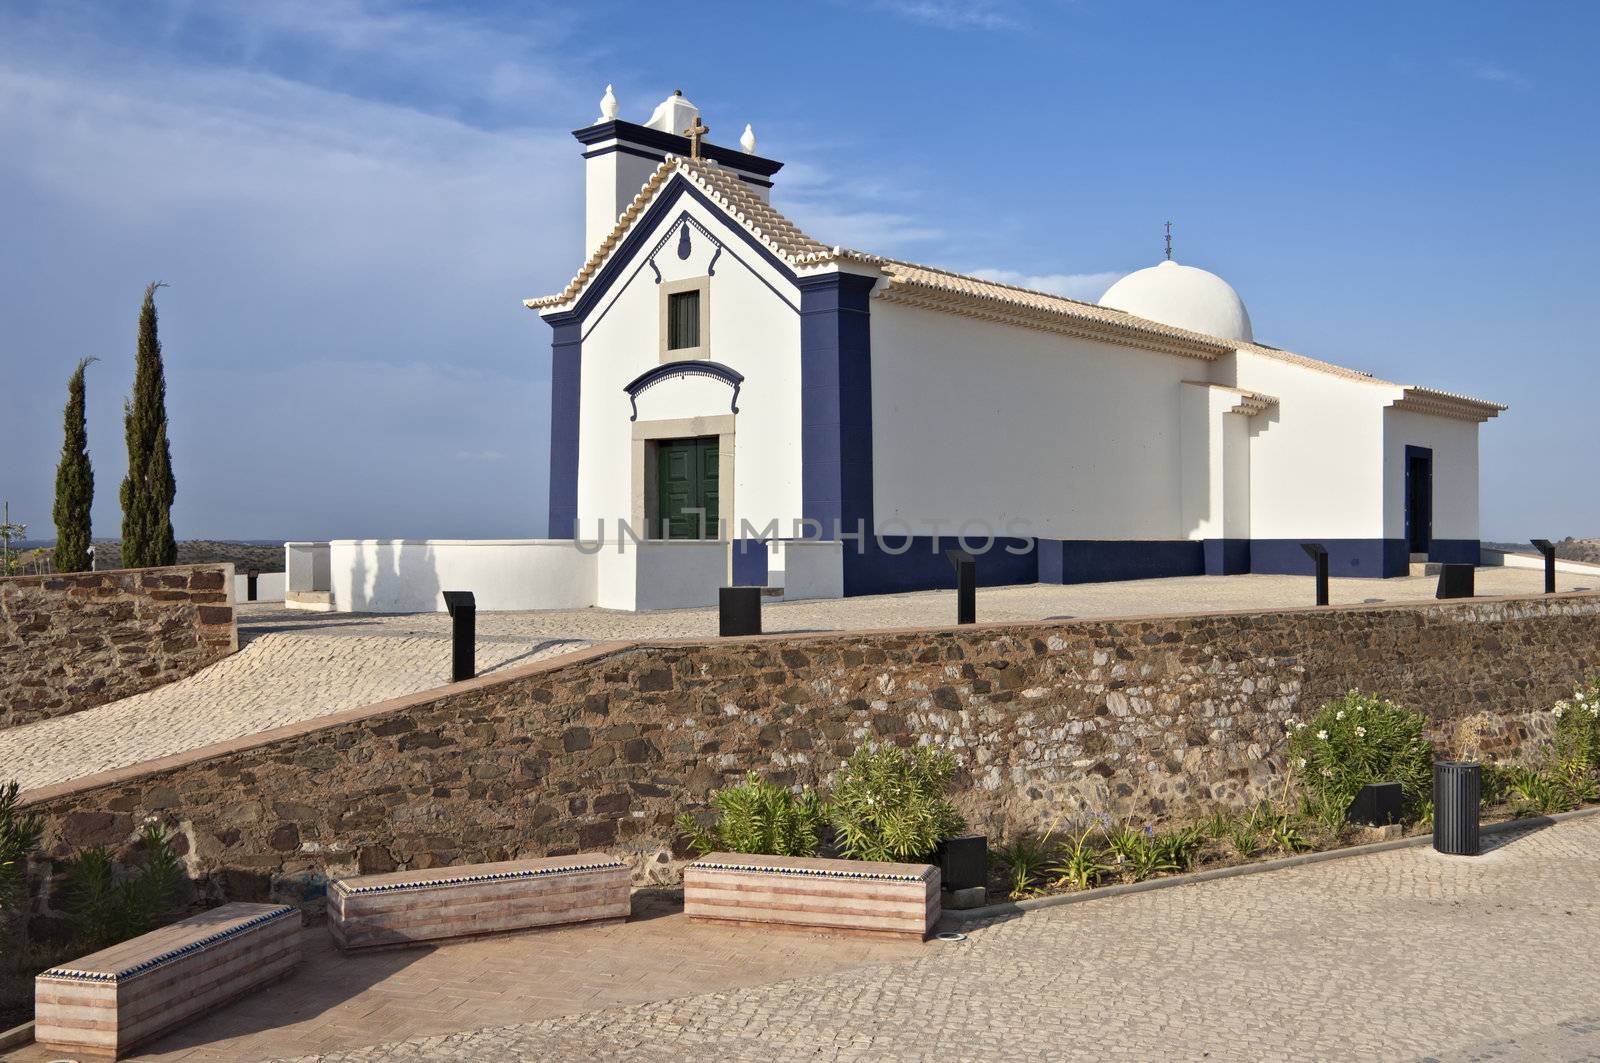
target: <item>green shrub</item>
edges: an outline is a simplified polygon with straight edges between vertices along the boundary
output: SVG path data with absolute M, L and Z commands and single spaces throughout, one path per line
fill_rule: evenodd
M 1323 706 L 1311 720 L 1291 726 L 1289 748 L 1291 761 L 1310 793 L 1315 814 L 1333 827 L 1343 822 L 1349 806 L 1362 787 L 1370 783 L 1400 782 L 1407 807 L 1413 809 L 1431 796 L 1433 749 L 1422 737 L 1426 719 L 1387 700 L 1355 690 Z
M 26 895 L 26 878 L 28 861 L 37 848 L 43 827 L 41 819 L 35 815 L 23 815 L 18 812 L 17 801 L 20 787 L 14 781 L 0 787 L 0 929 L 4 928 L 5 918 L 21 905 Z
M 679 817 L 678 826 L 698 855 L 715 851 L 784 856 L 811 856 L 816 854 L 825 813 L 821 800 L 808 787 L 799 794 L 761 779 L 752 771 L 740 785 L 721 790 L 712 796 L 719 816 L 709 828 L 687 814 Z
M 939 842 L 959 832 L 965 824 L 946 794 L 956 764 L 951 754 L 924 746 L 908 750 L 893 746 L 862 746 L 849 758 L 830 792 L 829 814 L 841 854 L 851 859 L 889 861 L 919 861 L 929 858 Z
M 1091 888 L 1098 883 L 1103 876 L 1110 873 L 1112 868 L 1104 862 L 1104 850 L 1091 828 L 1083 831 L 1071 841 L 1064 843 L 1057 849 L 1055 860 L 1050 869 L 1057 877 L 1056 884 L 1079 890 Z
M 126 871 L 119 869 L 104 845 L 82 850 L 67 863 L 66 915 L 81 944 L 94 951 L 151 930 L 172 910 L 184 875 L 164 827 L 156 822 L 148 822 L 141 833 L 139 862 Z
M 1050 851 L 1047 841 L 1027 836 L 1020 836 L 1008 844 L 997 846 L 993 852 L 992 857 L 1004 871 L 1009 884 L 1008 894 L 1011 899 L 1019 899 L 1037 894 L 1042 890 L 1046 873 L 1051 870 Z

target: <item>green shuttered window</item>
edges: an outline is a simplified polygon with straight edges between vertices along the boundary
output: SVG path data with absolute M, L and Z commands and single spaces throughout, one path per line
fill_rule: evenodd
M 692 290 L 668 295 L 668 350 L 700 347 L 700 291 Z

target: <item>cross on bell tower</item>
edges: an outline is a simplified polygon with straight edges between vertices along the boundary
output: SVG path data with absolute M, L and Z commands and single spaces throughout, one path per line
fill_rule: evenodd
M 690 158 L 698 161 L 701 157 L 701 138 L 708 134 L 710 130 L 697 115 L 694 125 L 684 130 L 682 134 L 690 139 Z

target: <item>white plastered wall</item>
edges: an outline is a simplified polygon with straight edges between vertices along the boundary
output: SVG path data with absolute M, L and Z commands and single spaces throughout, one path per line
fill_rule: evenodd
M 1182 385 L 1181 400 L 1182 478 L 1182 526 L 1190 539 L 1247 539 L 1250 534 L 1249 432 L 1250 417 L 1232 411 L 1239 406 L 1241 395 L 1235 390 L 1206 383 L 1191 382 Z
M 1007 521 L 1025 522 L 1019 534 L 1066 539 L 1176 539 L 1190 536 L 1184 521 L 1180 413 L 1184 380 L 1207 375 L 1206 362 L 874 300 L 871 307 L 875 521 L 882 530 L 888 521 L 903 521 L 915 535 L 956 534 L 964 520 L 984 521 L 1003 534 Z
M 631 407 L 623 387 L 642 372 L 659 365 L 659 286 L 644 259 L 664 232 L 673 232 L 654 259 L 665 281 L 704 276 L 715 255 L 715 274 L 709 277 L 710 360 L 723 363 L 746 377 L 739 394 L 732 484 L 734 533 L 745 519 L 760 529 L 774 519 L 786 530 L 800 514 L 800 405 L 799 316 L 776 292 L 798 307 L 798 292 L 717 214 L 685 196 L 624 269 L 622 279 L 588 315 L 583 336 L 578 487 L 579 535 L 592 539 L 602 518 L 608 539 L 615 539 L 618 521 L 631 518 L 635 476 Z M 719 417 L 730 414 L 732 388 L 717 380 L 692 377 L 663 381 L 638 397 L 638 419 L 648 421 Z M 725 244 L 721 254 L 699 229 L 691 229 L 691 253 L 687 259 L 678 259 L 677 219 L 685 208 Z
M 1250 535 L 1254 539 L 1316 538 L 1339 539 L 1376 539 L 1384 536 L 1383 473 L 1383 408 L 1396 392 L 1393 387 L 1334 375 L 1243 350 L 1218 362 L 1217 377 L 1241 388 L 1277 397 L 1277 406 L 1249 419 Z
M 1435 539 L 1474 540 L 1479 538 L 1479 494 L 1478 453 L 1479 423 L 1390 408 L 1384 410 L 1384 529 L 1387 538 L 1402 538 L 1405 533 L 1405 450 L 1408 445 L 1431 448 L 1433 489 L 1432 534 Z

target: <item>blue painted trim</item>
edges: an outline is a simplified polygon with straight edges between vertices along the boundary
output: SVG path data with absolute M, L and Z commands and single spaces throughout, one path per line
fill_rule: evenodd
M 766 586 L 769 579 L 769 549 L 765 540 L 740 537 L 731 541 L 732 585 L 737 586 Z
M 1433 538 L 1430 543 L 1428 558 L 1429 562 L 1468 564 L 1477 565 L 1481 564 L 1481 540 L 1449 539 Z
M 897 593 L 934 589 L 953 589 L 956 585 L 955 571 L 944 551 L 951 549 L 966 549 L 977 557 L 977 582 L 980 587 L 1032 584 L 1039 581 L 1038 554 L 1033 539 L 997 539 L 985 550 L 968 549 L 985 545 L 980 541 L 963 543 L 957 536 L 898 536 L 886 534 L 880 539 L 869 536 L 862 553 L 852 539 L 844 542 L 845 592 L 846 596 Z M 851 559 L 857 562 L 852 572 Z M 1007 548 L 1023 552 L 1010 553 Z
M 633 411 L 630 421 L 637 421 L 637 396 L 663 380 L 692 376 L 700 376 L 715 379 L 727 384 L 733 389 L 730 412 L 736 415 L 739 411 L 737 403 L 744 376 L 726 365 L 717 362 L 694 359 L 689 359 L 660 364 L 644 372 L 624 386 L 624 391 L 628 395 Z
M 1254 539 L 1250 540 L 1251 573 L 1315 575 L 1314 561 L 1300 548 L 1303 542 L 1319 542 L 1328 550 L 1330 575 L 1334 577 L 1378 578 L 1407 575 L 1409 571 L 1409 554 L 1405 539 L 1331 539 L 1309 536 L 1295 539 Z
M 1416 458 L 1425 459 L 1427 468 L 1428 489 L 1427 500 L 1428 535 L 1430 559 L 1433 536 L 1433 511 L 1434 494 L 1433 489 L 1434 455 L 1432 448 L 1407 444 L 1404 449 L 1403 488 L 1403 534 L 1409 552 L 1415 516 L 1412 512 L 1411 501 L 1411 474 L 1412 460 Z
M 795 280 L 801 296 L 801 402 L 802 518 L 819 523 L 824 539 L 873 532 L 873 462 L 871 386 L 870 295 L 876 280 L 841 271 Z M 855 550 L 848 541 L 844 554 L 844 594 L 871 593 L 857 588 L 874 583 L 868 551 Z
M 1204 570 L 1206 575 L 1229 575 L 1250 573 L 1251 569 L 1251 545 L 1248 539 L 1204 539 Z
M 612 140 L 642 146 L 685 157 L 689 157 L 691 145 L 687 137 L 622 120 L 611 120 L 572 131 L 572 135 L 581 143 L 587 145 Z M 770 178 L 784 166 L 781 162 L 702 141 L 700 153 L 703 157 L 729 167 Z
M 551 396 L 547 537 L 560 539 L 573 538 L 576 532 L 579 455 L 579 424 L 581 385 L 581 324 L 575 320 L 562 323 L 552 323 Z
M 1206 572 L 1204 542 L 1197 540 L 1064 540 L 1040 539 L 1038 549 L 1039 582 L 1072 584 L 1200 575 Z

